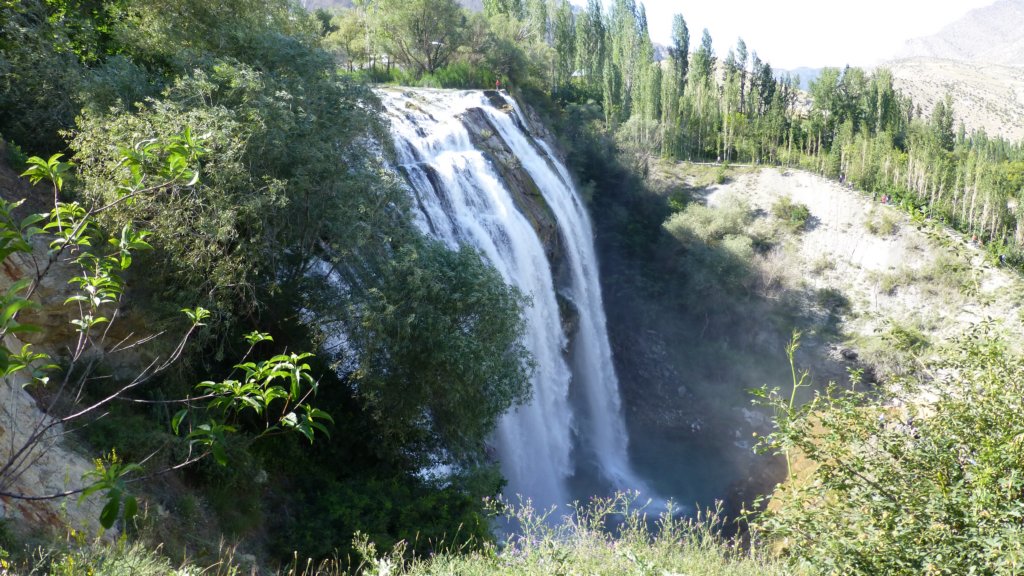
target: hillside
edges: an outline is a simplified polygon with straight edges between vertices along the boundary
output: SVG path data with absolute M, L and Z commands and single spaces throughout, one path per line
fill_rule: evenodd
M 991 136 L 1000 136 L 1012 140 L 1024 139 L 1024 115 L 1020 114 L 1024 101 L 1024 69 L 994 64 L 985 64 L 928 58 L 914 58 L 891 62 L 885 65 L 892 71 L 895 86 L 920 106 L 923 114 L 929 115 L 935 104 L 948 93 L 952 95 L 956 119 L 963 122 L 968 130 L 983 129 Z
M 708 182 L 708 166 L 661 162 L 652 172 L 652 188 L 663 197 L 688 200 L 688 205 L 665 221 L 671 240 L 653 257 L 660 276 L 678 268 L 678 276 L 666 281 L 676 293 L 675 298 L 629 298 L 616 269 L 606 290 L 612 333 L 636 437 L 646 438 L 636 446 L 636 461 L 652 470 L 672 468 L 674 476 L 663 481 L 670 493 L 711 497 L 694 486 L 730 487 L 725 506 L 771 488 L 785 474 L 770 461 L 751 453 L 749 437 L 770 431 L 770 415 L 751 407 L 749 390 L 764 385 L 786 389 L 790 377 L 783 350 L 794 328 L 804 333 L 797 361 L 817 386 L 848 382 L 848 370 L 862 369 L 865 381 L 883 383 L 913 367 L 913 355 L 892 346 L 890 340 L 904 333 L 921 334 L 931 347 L 958 335 L 984 318 L 1000 318 L 1008 332 L 1021 333 L 1021 280 L 987 260 L 984 251 L 945 229 L 913 221 L 901 210 L 810 172 L 792 169 L 735 167 L 722 172 L 723 183 Z M 783 199 L 808 207 L 807 224 L 795 231 L 774 214 Z M 719 456 L 713 459 L 698 456 L 711 445 Z M 645 333 L 642 343 L 623 334 Z M 611 255 L 605 257 L 617 269 L 622 264 Z M 690 464 L 700 457 L 699 471 Z
M 914 222 L 895 206 L 887 205 L 821 177 L 802 171 L 768 169 L 740 176 L 728 183 L 714 188 L 708 196 L 708 203 L 715 207 L 730 195 L 746 199 L 754 211 L 768 214 L 781 197 L 807 206 L 811 212 L 806 230 L 795 235 L 781 248 L 783 283 L 817 293 L 842 293 L 849 305 L 842 313 L 838 345 L 856 352 L 883 370 L 893 368 L 879 338 L 895 325 L 910 326 L 926 335 L 932 343 L 946 340 L 964 332 L 970 326 L 986 318 L 999 319 L 1011 333 L 1021 333 L 1021 299 L 1014 296 L 1024 289 L 1018 277 L 988 261 L 980 247 L 945 229 L 926 222 Z

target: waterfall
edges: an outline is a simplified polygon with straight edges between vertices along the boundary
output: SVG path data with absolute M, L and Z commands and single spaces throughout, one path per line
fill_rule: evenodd
M 628 439 L 607 333 L 590 221 L 569 174 L 548 143 L 525 132 L 525 117 L 515 102 L 495 93 L 424 90 L 381 90 L 380 95 L 390 119 L 400 169 L 405 173 L 414 195 L 417 223 L 424 231 L 454 247 L 465 243 L 477 248 L 506 280 L 533 299 L 526 311 L 526 344 L 536 360 L 532 402 L 505 415 L 499 423 L 495 441 L 503 473 L 509 482 L 508 493 L 525 495 L 543 507 L 570 501 L 569 479 L 583 470 L 595 470 L 605 485 L 619 489 L 642 489 L 643 483 L 635 477 L 628 462 Z M 539 192 L 556 225 L 555 237 L 539 238 L 537 216 L 528 216 L 486 152 L 475 145 L 471 129 L 481 138 L 500 143 Z M 565 334 L 559 299 L 579 313 L 575 335 Z M 551 243 L 559 246 L 559 264 L 552 265 Z M 469 128 L 470 116 L 479 121 Z

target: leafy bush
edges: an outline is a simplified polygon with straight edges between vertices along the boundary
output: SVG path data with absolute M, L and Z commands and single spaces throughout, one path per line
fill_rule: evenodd
M 772 214 L 786 225 L 790 229 L 794 231 L 803 229 L 807 223 L 811 215 L 808 207 L 801 203 L 794 202 L 787 196 L 781 196 L 773 205 L 771 209 Z
M 839 289 L 832 287 L 826 287 L 818 290 L 816 296 L 818 304 L 833 313 L 842 314 L 848 312 L 851 308 L 851 304 L 849 298 Z
M 727 181 L 728 177 L 728 162 L 716 168 L 713 174 L 712 179 L 712 184 L 723 184 Z
M 4 160 L 11 168 L 17 172 L 21 172 L 27 167 L 28 157 L 17 143 L 4 141 L 0 144 L 6 151 L 6 157 Z M 1 140 L 3 135 L 0 135 Z
M 734 195 L 724 199 L 720 206 L 714 208 L 698 204 L 689 204 L 684 210 L 673 215 L 664 225 L 666 230 L 679 241 L 689 245 L 696 240 L 706 243 L 717 243 L 729 235 L 738 235 L 743 233 L 753 218 L 749 203 Z
M 48 5 L 41 0 L 24 0 L 17 2 L 0 2 L 0 129 L 5 137 L 18 144 L 31 154 L 47 154 L 64 147 L 58 131 L 73 128 L 78 108 L 75 99 L 86 70 L 69 47 L 68 29 L 58 20 L 51 21 Z
M 755 242 L 747 230 L 753 219 L 753 215 L 746 201 L 736 196 L 727 196 L 718 207 L 710 207 L 699 204 L 690 204 L 682 211 L 674 214 L 664 223 L 664 228 L 676 241 L 682 253 L 678 268 L 686 274 L 686 285 L 679 290 L 680 294 L 691 300 L 690 304 L 705 310 L 707 305 L 726 304 L 729 298 L 739 297 L 748 293 L 753 285 L 753 266 L 755 254 Z
M 918 377 L 899 378 L 878 395 L 834 388 L 801 408 L 792 408 L 776 395 L 777 427 L 766 444 L 776 450 L 795 450 L 812 463 L 806 478 L 795 478 L 776 491 L 771 508 L 755 523 L 756 533 L 775 541 L 799 562 L 814 566 L 819 573 L 915 575 L 924 574 L 1018 574 L 1024 554 L 1024 529 L 1019 521 L 1024 512 L 1024 442 L 1024 358 L 1008 349 L 991 325 L 984 324 L 971 331 L 928 367 L 934 381 Z
M 917 354 L 921 353 L 930 346 L 930 341 L 924 333 L 913 326 L 907 325 L 893 321 L 888 322 L 888 329 L 882 334 L 882 339 L 890 344 L 895 350 Z

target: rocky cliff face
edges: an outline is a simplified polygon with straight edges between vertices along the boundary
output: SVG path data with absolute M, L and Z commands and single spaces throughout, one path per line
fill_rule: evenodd
M 485 153 L 512 194 L 517 207 L 523 213 L 537 233 L 543 244 L 548 257 L 556 269 L 561 259 L 562 247 L 555 218 L 537 185 L 526 170 L 522 169 L 515 155 L 482 110 L 474 107 L 461 116 L 475 146 Z
M 555 216 L 530 174 L 524 170 L 513 152 L 481 108 L 472 108 L 462 115 L 461 119 L 466 127 L 475 146 L 484 152 L 510 191 L 517 207 L 537 233 L 545 249 L 546 255 L 552 267 L 552 274 L 558 284 L 563 284 L 567 273 L 564 269 L 564 242 L 560 236 Z M 571 300 L 559 294 L 559 309 L 564 331 L 571 338 L 578 326 L 579 312 Z M 492 106 L 508 113 L 513 112 L 496 92 L 486 91 Z M 536 120 L 516 118 L 520 122 L 525 122 L 532 126 L 542 126 Z M 523 125 L 524 132 L 535 132 Z
M 0 493 L 0 517 L 14 521 L 13 529 L 20 531 L 59 530 L 65 527 L 84 529 L 92 535 L 100 530 L 98 520 L 102 503 L 98 497 L 90 497 L 79 503 L 77 494 L 55 499 L 32 500 L 13 496 L 41 497 L 82 488 L 81 477 L 95 466 L 90 459 L 72 450 L 67 443 L 67 432 L 61 424 L 51 428 L 36 441 L 28 441 L 54 420 L 29 391 L 34 389 L 28 375 L 22 371 L 0 381 Z M 41 278 L 33 299 L 40 307 L 22 312 L 18 320 L 40 326 L 40 332 L 26 334 L 23 340 L 9 334 L 2 343 L 8 350 L 20 350 L 29 340 L 36 352 L 45 352 L 57 359 L 73 340 L 69 311 L 64 302 L 68 295 L 67 281 L 74 273 L 66 263 L 56 261 Z M 35 278 L 49 261 L 46 242 L 37 242 L 31 255 L 18 254 L 5 260 L 0 267 L 0 291 L 6 291 L 12 283 L 26 277 Z M 39 199 L 48 196 L 44 191 L 31 189 L 6 165 L 0 163 L 0 195 L 9 200 L 27 198 L 24 210 L 41 211 L 47 207 Z M 7 156 L 0 146 L 0 159 Z

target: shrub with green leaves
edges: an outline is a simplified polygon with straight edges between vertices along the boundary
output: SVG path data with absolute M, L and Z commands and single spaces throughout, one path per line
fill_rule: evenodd
M 33 263 L 35 272 L 9 286 L 0 297 L 0 359 L 0 372 L 9 385 L 15 381 L 25 388 L 44 391 L 49 403 L 21 437 L 12 438 L 10 449 L 0 460 L 0 495 L 10 499 L 54 499 L 79 494 L 80 500 L 101 492 L 106 499 L 98 521 L 108 529 L 121 517 L 131 519 L 137 512 L 136 498 L 128 492 L 128 483 L 138 481 L 145 469 L 139 464 L 123 461 L 112 448 L 71 489 L 51 494 L 24 494 L 14 488 L 25 467 L 34 465 L 39 451 L 46 450 L 61 427 L 75 425 L 100 413 L 116 401 L 131 400 L 147 384 L 179 360 L 188 341 L 210 315 L 203 308 L 183 309 L 190 323 L 172 351 L 136 368 L 133 374 L 96 398 L 82 391 L 95 380 L 98 361 L 105 356 L 145 345 L 152 336 L 131 334 L 112 346 L 108 340 L 110 326 L 116 322 L 125 289 L 123 275 L 133 264 L 133 254 L 154 248 L 145 240 L 149 233 L 135 229 L 129 221 L 112 235 L 99 225 L 97 216 L 117 206 L 167 192 L 186 193 L 200 181 L 196 166 L 205 149 L 187 127 L 180 135 L 151 141 L 121 154 L 122 178 L 111 183 L 114 190 L 107 202 L 90 205 L 61 201 L 65 178 L 74 165 L 61 161 L 61 153 L 47 159 L 31 157 L 24 175 L 34 183 L 49 182 L 53 196 L 53 208 L 47 213 L 29 215 L 17 221 L 12 214 L 21 203 L 0 199 L 0 260 L 6 265 L 15 254 Z M 196 396 L 166 401 L 167 406 L 183 406 L 171 423 L 175 433 L 184 436 L 190 449 L 180 460 L 160 471 L 184 467 L 211 456 L 225 466 L 224 439 L 242 429 L 238 422 L 243 413 L 252 412 L 263 425 L 252 439 L 286 430 L 299 433 L 312 442 L 316 431 L 326 435 L 330 416 L 308 404 L 319 384 L 309 375 L 308 354 L 282 354 L 263 361 L 248 361 L 255 346 L 272 338 L 255 331 L 246 337 L 251 347 L 235 369 L 245 377 L 198 384 Z M 68 344 L 60 373 L 48 354 L 34 352 L 30 343 L 14 349 L 6 337 L 41 330 L 38 326 L 18 320 L 20 311 L 38 306 L 34 298 L 40 283 L 60 260 L 77 274 L 67 281 L 69 295 L 64 303 L 76 311 L 69 316 L 75 335 Z M 50 239 L 45 259 L 36 254 L 33 239 Z M 146 458 L 166 449 L 167 443 Z
M 753 218 L 749 203 L 737 196 L 733 195 L 725 198 L 718 207 L 710 207 L 698 204 L 689 204 L 684 210 L 673 215 L 666 222 L 664 227 L 670 234 L 685 244 L 698 240 L 710 244 L 719 242 L 727 236 L 743 234 Z
M 809 208 L 804 204 L 795 202 L 787 196 L 781 196 L 773 205 L 771 209 L 772 214 L 782 222 L 785 226 L 791 230 L 796 231 L 803 229 L 806 225 L 811 216 Z
M 687 286 L 679 292 L 698 298 L 694 305 L 706 306 L 706 299 L 719 300 L 726 294 L 732 297 L 745 295 L 752 286 L 752 265 L 755 253 L 753 240 L 748 234 L 747 230 L 754 217 L 746 200 L 735 196 L 727 196 L 719 206 L 711 207 L 698 204 L 690 204 L 682 211 L 674 214 L 664 223 L 664 229 L 675 239 L 683 250 L 681 269 L 687 271 Z
M 1020 574 L 1024 565 L 1024 417 L 1024 358 L 1008 349 L 993 326 L 985 323 L 968 333 L 928 366 L 927 376 L 898 378 L 876 394 L 833 387 L 802 407 L 787 406 L 784 398 L 772 397 L 778 413 L 776 430 L 767 439 L 766 446 L 778 451 L 796 451 L 813 464 L 805 477 L 794 478 L 775 492 L 773 507 L 755 522 L 756 534 L 774 541 L 798 562 L 829 574 L 897 575 L 944 574 Z
M 898 221 L 897 217 L 892 210 L 884 208 L 880 210 L 873 209 L 868 212 L 864 224 L 869 233 L 883 237 L 895 234 L 899 229 Z

